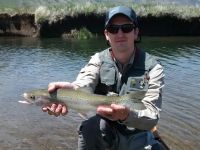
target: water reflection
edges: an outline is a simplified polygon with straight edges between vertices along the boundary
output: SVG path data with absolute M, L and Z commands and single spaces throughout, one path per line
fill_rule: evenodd
M 0 149 L 37 149 L 76 149 L 77 138 L 76 129 L 81 120 L 78 116 L 76 112 L 72 110 L 68 116 L 56 118 L 41 112 L 40 108 L 17 104 L 17 101 L 21 99 L 20 95 L 25 91 L 35 88 L 42 88 L 47 87 L 48 83 L 52 81 L 74 80 L 80 69 L 88 60 L 90 56 L 96 52 L 106 47 L 104 37 L 100 38 L 88 40 L 66 40 L 51 38 L 53 39 L 21 38 L 0 38 L 0 100 L 1 104 L 0 109 Z M 166 80 L 165 78 L 166 85 L 164 89 L 163 100 L 163 110 L 161 115 L 161 119 L 159 123 L 159 130 L 166 141 L 173 150 L 186 150 L 195 149 L 200 146 L 199 142 L 200 106 L 199 100 L 200 94 L 199 92 L 200 82 L 199 72 L 200 68 L 200 37 L 194 37 L 145 37 L 140 44 L 142 48 L 158 57 L 165 68 Z

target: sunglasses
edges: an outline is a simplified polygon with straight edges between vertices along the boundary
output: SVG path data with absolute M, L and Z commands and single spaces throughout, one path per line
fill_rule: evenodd
M 135 27 L 134 24 L 127 24 L 117 25 L 111 24 L 107 26 L 106 29 L 109 33 L 115 34 L 118 33 L 119 29 L 121 29 L 123 33 L 128 33 L 132 31 Z

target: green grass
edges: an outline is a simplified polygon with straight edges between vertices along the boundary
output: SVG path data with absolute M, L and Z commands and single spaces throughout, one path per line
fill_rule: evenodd
M 113 7 L 119 5 L 125 5 L 134 8 L 134 9 L 139 16 L 146 16 L 148 15 L 157 16 L 169 14 L 176 16 L 180 18 L 188 19 L 192 17 L 200 17 L 200 7 L 198 6 L 174 5 L 164 4 L 166 5 L 158 4 L 159 5 L 151 3 L 147 4 L 142 4 L 125 1 L 119 2 L 121 1 L 113 2 L 108 2 L 84 1 L 80 1 L 82 0 L 77 1 L 65 0 L 63 3 L 59 2 L 60 3 L 53 2 L 55 3 L 43 3 L 35 5 L 31 5 L 34 3 L 29 4 L 25 3 L 26 1 L 21 2 L 20 6 L 10 4 L 9 6 L 5 7 L 5 5 L 0 5 L 0 13 L 7 13 L 11 15 L 17 14 L 21 14 L 26 13 L 35 14 L 35 19 L 37 23 L 45 21 L 43 20 L 48 20 L 51 24 L 51 22 L 55 22 L 67 15 L 71 16 L 75 16 L 79 14 L 84 14 L 95 13 L 100 14 L 105 13 L 105 12 L 108 8 Z
M 200 17 L 200 7 L 198 6 L 174 5 L 155 5 L 149 4 L 149 5 L 133 6 L 133 7 L 139 16 L 146 16 L 150 14 L 153 16 L 159 16 L 169 14 L 176 16 L 179 18 L 188 19 L 194 17 Z
M 90 32 L 90 31 L 85 28 L 82 28 L 78 30 L 77 29 L 71 30 L 71 33 L 65 35 L 62 37 L 71 39 L 73 38 L 74 39 L 89 39 L 95 37 L 95 35 Z
M 105 13 L 105 11 L 109 9 L 111 7 L 118 6 L 115 4 L 111 3 L 107 4 L 103 3 L 95 3 L 87 2 L 84 4 L 77 4 L 79 5 L 72 3 L 65 6 L 61 5 L 59 5 L 43 6 L 36 9 L 35 13 L 36 17 L 36 21 L 40 21 L 41 18 L 48 18 L 50 22 L 55 21 L 62 18 L 66 15 L 73 16 L 75 16 L 82 13 L 83 14 L 95 13 L 100 14 Z M 155 5 L 147 4 L 149 5 L 133 4 L 125 4 L 128 6 L 132 7 L 136 12 L 139 16 L 145 16 L 149 15 L 158 16 L 169 14 L 171 14 L 180 18 L 188 19 L 192 17 L 199 17 L 200 15 L 200 7 L 190 6 L 186 6 L 166 5 Z

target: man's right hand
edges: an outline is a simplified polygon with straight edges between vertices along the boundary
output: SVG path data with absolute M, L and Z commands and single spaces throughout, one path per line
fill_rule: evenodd
M 58 116 L 62 115 L 63 116 L 67 114 L 68 113 L 68 109 L 66 105 L 63 103 L 50 103 L 46 104 L 46 105 L 42 107 L 42 109 L 44 112 L 48 112 L 49 115 L 53 115 L 57 117 Z M 52 93 L 59 89 L 59 88 L 74 89 L 78 88 L 77 86 L 69 82 L 53 82 L 48 85 L 48 89 L 49 93 Z
M 48 112 L 49 115 L 53 115 L 57 117 L 58 116 L 62 115 L 63 116 L 67 114 L 68 113 L 68 109 L 66 105 L 62 103 L 54 104 L 56 103 L 50 103 L 42 107 L 42 109 L 44 112 Z

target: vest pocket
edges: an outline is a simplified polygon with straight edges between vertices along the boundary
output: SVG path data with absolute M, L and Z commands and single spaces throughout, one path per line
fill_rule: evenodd
M 110 65 L 105 65 L 101 67 L 100 72 L 101 83 L 108 85 L 108 86 L 113 85 L 114 85 L 115 81 L 115 68 L 113 67 L 108 66 Z

